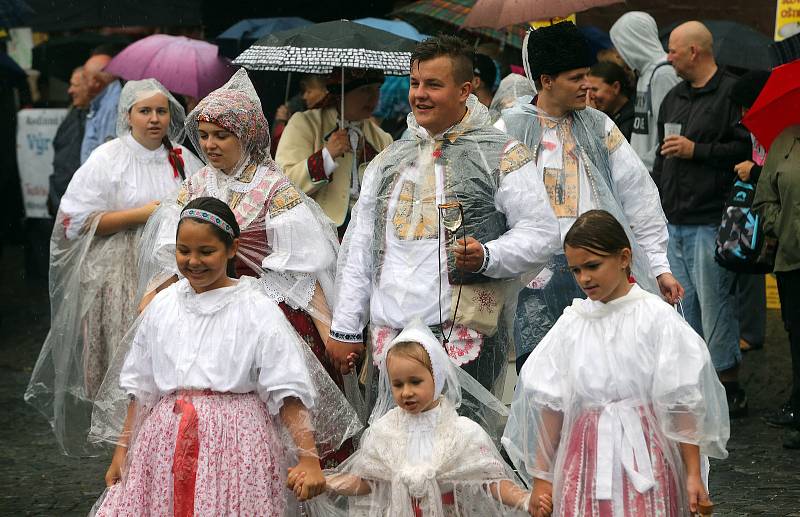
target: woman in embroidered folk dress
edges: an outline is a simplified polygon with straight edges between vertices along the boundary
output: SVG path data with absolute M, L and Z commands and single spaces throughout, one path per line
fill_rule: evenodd
M 231 279 L 226 274 L 227 262 L 234 257 L 240 242 L 240 231 L 233 212 L 222 201 L 204 196 L 189 203 L 181 213 L 177 233 L 176 260 L 184 279 L 159 293 L 134 325 L 130 346 L 118 377 L 119 386 L 131 399 L 116 450 L 105 480 L 110 488 L 97 506 L 97 516 L 177 515 L 242 515 L 283 516 L 286 509 L 285 474 L 290 454 L 298 457 L 295 469 L 309 481 L 299 495 L 300 500 L 316 495 L 325 487 L 315 442 L 315 423 L 320 410 L 340 416 L 341 424 L 347 425 L 347 404 L 331 383 L 326 373 L 307 356 L 310 352 L 254 278 Z M 289 434 L 280 433 L 281 424 Z
M 245 71 L 240 69 L 227 84 L 201 101 L 188 117 L 185 130 L 207 163 L 195 176 L 186 180 L 178 196 L 177 205 L 172 203 L 157 212 L 145 232 L 142 256 L 154 256 L 157 262 L 143 277 L 152 279 L 144 290 L 150 290 L 174 270 L 174 260 L 169 258 L 169 235 L 173 234 L 180 206 L 200 196 L 211 196 L 226 202 L 233 211 L 242 230 L 240 253 L 235 262 L 235 276 L 249 275 L 262 278 L 262 285 L 273 300 L 278 303 L 291 323 L 338 384 L 342 386 L 342 377 L 327 360 L 321 335 L 327 336 L 330 322 L 329 304 L 332 300 L 338 242 L 332 225 L 315 203 L 296 190 L 269 155 L 269 130 L 257 96 Z M 347 445 L 343 450 L 325 459 L 325 464 L 331 466 L 346 458 L 353 448 Z M 156 291 L 177 280 L 177 275 L 160 284 Z M 155 291 L 151 291 L 144 304 L 152 297 Z
M 91 404 L 117 346 L 136 315 L 137 250 L 142 228 L 162 198 L 177 191 L 183 179 L 197 171 L 203 165 L 190 151 L 174 142 L 181 131 L 184 120 L 183 108 L 159 82 L 149 79 L 128 82 L 122 90 L 118 109 L 117 138 L 98 147 L 74 176 L 62 200 L 51 240 L 51 264 L 50 275 L 52 316 L 51 328 L 34 371 L 25 398 L 49 417 L 64 452 L 79 454 L 87 453 L 86 442 Z
M 515 483 L 516 476 L 501 458 L 490 437 L 478 424 L 456 412 L 462 398 L 462 386 L 489 409 L 506 415 L 505 406 L 451 360 L 444 348 L 426 325 L 418 318 L 388 344 L 385 359 L 380 365 L 380 384 L 378 400 L 370 420 L 371 426 L 362 437 L 360 449 L 334 471 L 326 471 L 326 485 L 332 494 L 346 497 L 347 501 L 339 501 L 335 509 L 330 498 L 320 497 L 306 505 L 316 515 L 337 516 L 346 505 L 349 515 L 377 517 L 442 517 L 449 516 L 476 517 L 511 515 L 518 516 L 527 515 L 529 493 Z M 304 489 L 306 474 L 290 468 L 288 482 L 297 494 Z
M 630 245 L 622 226 L 606 211 L 592 210 L 580 215 L 565 236 L 565 254 L 570 268 L 588 299 L 574 301 L 524 364 L 502 442 L 521 473 L 533 481 L 532 514 L 546 516 L 548 508 L 538 506 L 538 495 L 552 493 L 554 515 L 564 516 L 688 516 L 707 495 L 705 469 L 708 456 L 724 459 L 729 431 L 728 411 L 724 389 L 718 380 L 705 343 L 667 302 L 627 281 L 632 258 Z

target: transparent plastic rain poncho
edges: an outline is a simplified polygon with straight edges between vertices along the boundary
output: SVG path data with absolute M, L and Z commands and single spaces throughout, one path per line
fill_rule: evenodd
M 621 223 L 632 246 L 633 258 L 632 275 L 643 289 L 659 294 L 656 276 L 669 271 L 667 256 L 668 231 L 657 188 L 643 164 L 618 129 L 606 115 L 591 108 L 571 112 L 565 117 L 552 117 L 533 104 L 531 97 L 521 97 L 514 106 L 503 111 L 501 123 L 508 134 L 523 141 L 538 158 L 538 173 L 551 191 L 551 203 L 561 194 L 565 200 L 564 207 L 569 207 L 569 200 L 573 199 L 575 213 L 560 215 L 559 222 L 563 236 L 580 213 L 593 208 L 607 210 Z M 554 255 L 540 275 L 521 292 L 518 304 L 515 334 L 518 357 L 531 351 L 542 338 L 573 299 L 585 297 L 570 273 L 562 251 Z M 552 142 L 543 142 L 545 131 L 557 132 L 562 151 L 559 167 L 549 166 L 544 156 Z M 566 141 L 574 141 L 577 158 L 574 188 L 560 173 L 566 169 Z
M 517 485 L 520 481 L 501 457 L 488 434 L 474 422 L 456 413 L 462 399 L 462 389 L 499 416 L 506 416 L 506 407 L 460 368 L 448 355 L 439 341 L 421 321 L 415 320 L 387 345 L 387 350 L 399 342 L 420 343 L 430 357 L 435 388 L 433 397 L 439 401 L 436 407 L 415 415 L 395 405 L 385 360 L 380 365 L 379 401 L 372 413 L 371 424 L 362 437 L 360 448 L 348 460 L 333 471 L 326 471 L 328 494 L 306 503 L 307 514 L 314 516 L 330 516 L 343 515 L 371 517 L 412 517 L 419 514 L 425 517 L 527 515 L 528 493 Z M 509 507 L 492 497 L 501 482 L 515 486 L 517 509 Z M 362 480 L 369 486 L 369 494 L 351 495 Z
M 604 514 L 689 516 L 685 472 L 678 442 L 699 445 L 701 455 L 724 459 L 730 429 L 725 391 L 715 373 L 706 344 L 670 305 L 634 284 L 627 295 L 607 303 L 575 299 L 522 367 L 503 441 L 506 451 L 525 479 L 538 478 L 553 482 L 554 515 L 576 516 Z
M 492 123 L 496 122 L 500 117 L 502 111 L 514 105 L 518 98 L 525 96 L 536 96 L 536 90 L 535 85 L 523 75 L 512 73 L 502 79 L 489 107 L 489 111 Z
M 258 279 L 244 276 L 233 285 L 197 294 L 186 278 L 161 291 L 134 324 L 121 347 L 129 350 L 125 356 L 117 356 L 101 389 L 93 414 L 91 438 L 112 443 L 130 436 L 121 481 L 105 494 L 96 515 L 166 515 L 188 507 L 197 515 L 254 515 L 283 516 L 287 502 L 293 501 L 285 487 L 287 468 L 296 464 L 299 455 L 319 457 L 335 449 L 361 429 L 358 416 L 275 303 L 267 297 Z M 296 442 L 296 435 L 312 432 L 315 450 Z M 124 427 L 131 401 L 133 408 Z M 298 413 L 292 416 L 291 404 Z
M 48 418 L 63 452 L 77 456 L 96 453 L 87 441 L 92 402 L 116 348 L 136 316 L 137 254 L 142 227 L 136 227 L 105 236 L 96 235 L 97 225 L 106 213 L 135 208 L 177 192 L 181 178 L 170 162 L 164 146 L 152 151 L 139 144 L 130 133 L 126 124 L 120 124 L 120 137 L 99 146 L 75 174 L 65 194 L 57 215 L 50 244 L 50 272 L 51 326 L 24 397 Z M 127 114 L 136 103 L 157 93 L 167 95 L 173 122 L 183 123 L 183 109 L 155 80 L 127 82 L 121 93 L 120 119 L 127 120 Z M 186 175 L 195 172 L 203 164 L 188 150 L 173 142 L 173 149 L 181 154 Z
M 336 259 L 338 243 L 335 227 L 315 202 L 296 189 L 270 156 L 269 130 L 257 95 L 244 69 L 240 69 L 226 84 L 203 99 L 187 118 L 186 133 L 207 164 L 196 174 L 186 180 L 177 196 L 164 201 L 145 227 L 140 256 L 140 296 L 154 289 L 177 272 L 174 253 L 175 232 L 181 207 L 193 198 L 211 196 L 226 202 L 233 210 L 242 231 L 236 274 L 261 277 L 265 288 L 272 299 L 303 310 L 326 325 L 330 323 L 329 305 L 333 302 Z M 204 153 L 198 130 L 199 122 L 211 122 L 231 132 L 240 144 L 241 156 L 229 175 L 214 167 Z
M 488 390 L 498 392 L 503 386 L 516 298 L 524 275 L 535 275 L 558 248 L 560 234 L 541 181 L 537 179 L 527 148 L 489 125 L 488 111 L 471 95 L 463 120 L 434 138 L 409 115 L 408 126 L 414 136 L 394 143 L 371 161 L 340 252 L 336 286 L 337 292 L 331 336 L 342 341 L 361 342 L 363 328 L 369 324 L 370 364 L 379 364 L 388 342 L 417 315 L 441 337 L 449 337 L 447 348 L 451 356 Z M 489 259 L 481 274 L 455 270 L 451 239 L 472 236 L 483 244 Z M 480 409 L 465 401 L 461 409 L 480 421 Z M 444 221 L 457 222 L 461 218 L 462 226 L 454 231 L 444 228 Z M 443 203 L 454 203 L 455 210 L 438 210 Z

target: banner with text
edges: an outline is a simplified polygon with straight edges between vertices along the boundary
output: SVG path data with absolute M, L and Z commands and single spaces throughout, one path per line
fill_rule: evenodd
M 53 171 L 52 163 L 54 154 L 52 142 L 59 126 L 67 114 L 68 109 L 25 109 L 18 112 L 17 122 L 17 160 L 26 214 L 27 218 L 50 218 L 47 208 L 48 188 L 49 177 Z

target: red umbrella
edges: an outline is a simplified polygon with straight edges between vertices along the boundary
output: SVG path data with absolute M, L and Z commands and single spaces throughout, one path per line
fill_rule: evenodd
M 611 5 L 625 0 L 478 0 L 464 22 L 464 27 L 488 27 L 501 28 L 520 23 L 526 23 L 539 20 L 545 20 L 562 17 L 594 7 Z
M 771 72 L 769 79 L 753 105 L 744 118 L 743 123 L 756 137 L 767 150 L 775 138 L 788 126 L 800 124 L 800 60 L 796 60 L 790 63 L 777 67 Z
M 179 36 L 157 34 L 142 39 L 129 45 L 106 66 L 105 70 L 112 74 L 127 80 L 137 80 L 151 78 L 158 80 L 170 91 L 200 99 L 226 82 L 236 70 L 227 59 L 218 56 L 218 46 L 203 41 Z

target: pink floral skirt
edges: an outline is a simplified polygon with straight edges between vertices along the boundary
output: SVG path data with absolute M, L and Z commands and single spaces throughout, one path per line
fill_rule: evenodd
M 652 429 L 645 415 L 646 408 L 639 407 L 641 424 L 644 438 L 650 457 L 655 485 L 643 493 L 637 491 L 626 472 L 622 469 L 621 514 L 614 512 L 614 500 L 597 500 L 596 495 L 596 478 L 599 411 L 587 411 L 578 417 L 572 427 L 567 438 L 562 470 L 559 474 L 561 487 L 554 496 L 554 514 L 566 517 L 675 517 L 688 515 L 688 506 L 684 502 L 685 481 L 683 483 L 682 465 L 673 466 L 676 451 L 670 450 L 676 446 L 667 441 L 657 429 Z M 613 497 L 619 497 L 618 488 L 614 488 Z
M 208 392 L 193 392 L 189 395 L 172 394 L 162 398 L 143 423 L 128 453 L 128 465 L 122 481 L 108 491 L 97 512 L 97 516 L 189 515 L 206 516 L 228 515 L 249 516 L 282 516 L 286 505 L 284 448 L 263 402 L 254 393 L 240 394 Z M 178 477 L 186 477 L 186 469 L 178 473 L 176 466 L 189 464 L 191 473 L 189 485 L 194 491 L 177 504 L 173 487 L 187 487 L 186 480 L 175 482 Z M 186 415 L 197 416 L 188 441 L 195 444 L 194 456 L 187 452 L 185 427 Z

